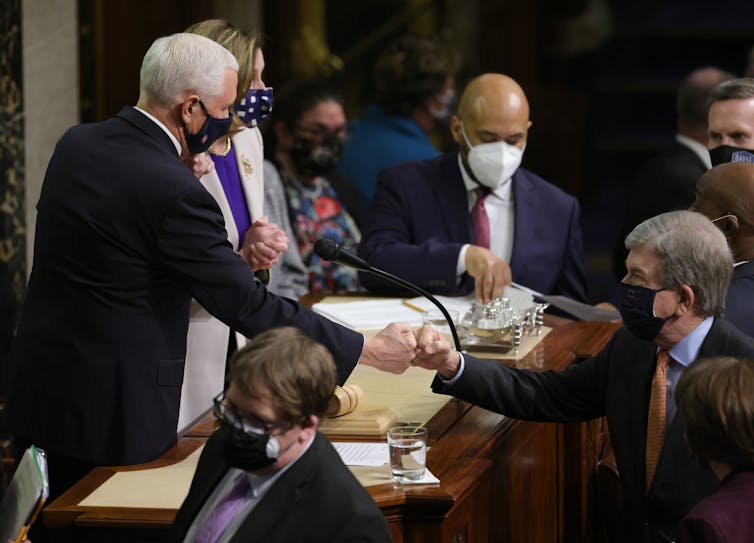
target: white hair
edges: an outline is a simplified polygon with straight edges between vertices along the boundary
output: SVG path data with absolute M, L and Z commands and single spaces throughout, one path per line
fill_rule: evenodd
M 212 40 L 195 34 L 180 33 L 156 39 L 145 55 L 140 72 L 140 94 L 155 105 L 170 106 L 178 102 L 185 92 L 195 93 L 203 99 L 218 98 L 223 92 L 226 69 L 238 70 L 237 60 L 228 50 Z

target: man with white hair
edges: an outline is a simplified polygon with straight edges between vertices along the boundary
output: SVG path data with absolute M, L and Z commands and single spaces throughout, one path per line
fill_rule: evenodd
M 255 281 L 251 270 L 229 245 L 218 205 L 180 159 L 201 153 L 229 130 L 239 67 L 233 55 L 212 40 L 193 34 L 178 34 L 156 40 L 145 56 L 141 70 L 140 98 L 136 107 L 128 107 L 104 122 L 73 127 L 61 138 L 48 167 L 38 206 L 34 264 L 15 345 L 16 377 L 8 407 L 8 422 L 21 448 L 29 441 L 47 450 L 52 496 L 59 494 L 95 465 L 137 464 L 155 459 L 174 444 L 184 366 L 190 301 L 192 297 L 216 317 L 248 337 L 274 326 L 293 325 L 323 344 L 334 354 L 340 383 L 349 375 L 357 361 L 398 373 L 405 371 L 413 357 L 414 338 L 409 330 L 393 324 L 375 338 L 366 338 L 316 315 L 292 301 L 276 297 Z
M 620 308 L 624 325 L 599 354 L 560 373 L 550 372 L 539 373 L 509 368 L 497 361 L 480 359 L 456 352 L 436 331 L 425 327 L 418 333 L 417 364 L 438 371 L 432 389 L 516 418 L 541 421 L 576 422 L 606 416 L 623 490 L 623 525 L 617 529 L 627 541 L 674 541 L 680 519 L 718 484 L 713 473 L 693 460 L 684 438 L 685 423 L 676 413 L 674 387 L 687 366 L 697 358 L 713 356 L 754 357 L 754 340 L 720 318 L 732 269 L 732 259 L 724 235 L 702 214 L 685 211 L 664 213 L 642 222 L 626 238 L 628 272 L 622 281 Z

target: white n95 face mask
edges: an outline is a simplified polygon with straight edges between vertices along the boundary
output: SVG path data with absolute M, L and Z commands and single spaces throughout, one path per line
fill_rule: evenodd
M 487 143 L 481 143 L 472 147 L 461 123 L 461 132 L 467 145 L 470 149 L 467 158 L 469 167 L 478 182 L 494 191 L 504 182 L 511 177 L 520 166 L 525 148 L 520 148 L 502 141 Z

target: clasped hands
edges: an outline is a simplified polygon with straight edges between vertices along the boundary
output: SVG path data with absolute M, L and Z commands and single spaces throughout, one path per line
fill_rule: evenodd
M 277 262 L 281 254 L 287 250 L 289 240 L 284 231 L 274 224 L 269 222 L 265 216 L 253 222 L 245 234 L 243 243 L 239 252 L 241 256 L 254 271 L 272 268 Z
M 460 356 L 447 339 L 431 326 L 424 326 L 415 332 L 406 323 L 392 323 L 373 337 L 365 337 L 364 345 L 359 363 L 372 366 L 383 371 L 398 374 L 405 372 L 410 365 L 419 366 L 429 370 L 437 371 L 447 378 L 456 375 L 460 362 Z

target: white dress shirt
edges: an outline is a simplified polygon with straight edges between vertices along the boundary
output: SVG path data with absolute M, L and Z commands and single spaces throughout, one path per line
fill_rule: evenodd
M 499 187 L 488 195 L 484 203 L 484 207 L 487 213 L 490 225 L 490 251 L 504 261 L 509 263 L 512 253 L 514 234 L 514 222 L 515 214 L 512 190 L 512 177 L 503 182 Z M 463 166 L 460 152 L 458 158 L 459 166 L 467 193 L 469 214 L 476 203 L 477 197 L 476 189 L 480 186 L 468 174 Z M 466 272 L 465 256 L 470 244 L 465 244 L 459 253 L 456 272 L 459 277 Z

